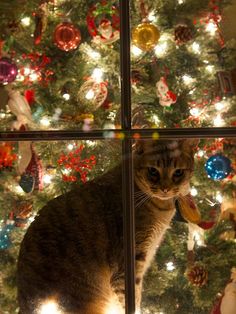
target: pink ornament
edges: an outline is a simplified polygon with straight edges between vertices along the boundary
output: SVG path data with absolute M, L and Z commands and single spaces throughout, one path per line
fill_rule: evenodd
M 4 57 L 0 59 L 0 83 L 10 83 L 14 81 L 17 75 L 18 71 L 16 64 L 12 62 L 12 60 L 8 58 Z
M 163 77 L 161 77 L 159 81 L 156 84 L 156 92 L 158 99 L 159 97 L 159 102 L 161 106 L 168 107 L 177 102 L 177 96 L 171 91 L 170 91 L 165 78 Z

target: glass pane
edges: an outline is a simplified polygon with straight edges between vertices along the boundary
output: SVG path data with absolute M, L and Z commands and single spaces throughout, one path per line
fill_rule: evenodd
M 0 280 L 1 284 L 0 301 L 1 314 L 18 313 L 19 305 L 22 313 L 54 314 L 58 313 L 111 313 L 121 306 L 119 300 L 124 301 L 123 228 L 121 178 L 121 146 L 119 141 L 110 140 L 98 141 L 87 141 L 29 142 L 0 142 L 1 187 L 0 200 Z M 17 300 L 17 286 L 19 302 Z
M 236 55 L 235 44 L 236 34 L 234 24 L 234 14 L 236 6 L 236 0 L 232 1 L 232 6 L 221 1 L 199 1 L 195 0 L 157 1 L 142 0 L 144 1 L 131 1 L 131 32 L 132 36 L 131 49 L 132 99 L 133 121 L 133 128 L 155 127 L 162 128 L 211 127 L 235 127 L 236 109 L 235 61 Z
M 0 110 L 1 130 L 22 130 L 27 129 L 40 130 L 75 129 L 87 130 L 92 129 L 115 128 L 119 115 L 118 110 L 120 106 L 120 78 L 119 69 L 120 65 L 119 46 L 119 12 L 118 1 L 81 1 L 73 0 L 61 1 L 36 1 L 6 2 L 0 8 L 0 26 L 1 30 L 0 41 Z
M 135 186 L 134 199 L 136 218 L 136 282 L 137 306 L 142 296 L 142 313 L 149 314 L 161 313 L 166 314 L 186 314 L 227 313 L 230 308 L 234 314 L 235 308 L 235 303 L 230 301 L 230 295 L 235 292 L 236 233 L 235 234 L 236 218 L 235 152 L 236 146 L 236 139 L 210 139 L 160 140 L 156 141 L 146 140 L 136 142 L 134 149 L 134 174 Z

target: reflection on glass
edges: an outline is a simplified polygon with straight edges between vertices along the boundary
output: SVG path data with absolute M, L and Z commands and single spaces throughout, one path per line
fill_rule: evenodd
M 6 4 L 2 10 L 2 18 L 0 24 L 2 31 L 1 35 L 0 60 L 0 110 L 1 130 L 20 130 L 22 125 L 27 125 L 27 129 L 37 130 L 80 129 L 85 130 L 106 128 L 107 123 L 115 129 L 115 117 L 118 118 L 117 111 L 120 106 L 120 65 L 119 44 L 120 34 L 119 1 L 101 2 L 71 1 L 45 1 L 41 4 L 31 1 L 30 5 Z M 17 122 L 12 126 L 13 119 Z
M 115 306 L 120 306 L 115 292 L 120 294 L 121 299 L 124 295 L 123 234 L 121 176 L 121 169 L 119 165 L 121 153 L 119 142 L 110 141 L 87 141 L 47 142 L 4 142 L 0 143 L 1 187 L 0 200 L 1 204 L 0 219 L 0 263 L 1 285 L 0 303 L 2 313 L 15 313 L 19 306 L 21 313 L 81 313 L 104 313 Z
M 132 36 L 131 49 L 132 99 L 132 109 L 143 111 L 139 120 L 133 121 L 133 127 L 138 128 L 147 126 L 160 128 L 171 127 L 221 127 L 226 126 L 230 127 L 235 125 L 235 59 L 236 53 L 231 51 L 235 44 L 236 33 L 231 31 L 232 17 L 230 13 L 234 7 L 221 3 L 220 8 L 211 1 L 200 2 L 197 7 L 193 1 L 156 1 L 132 1 L 131 32 Z
M 136 215 L 136 287 L 138 292 L 143 282 L 142 295 L 142 313 L 148 314 L 161 313 L 166 314 L 187 313 L 216 313 L 220 308 L 222 313 L 235 309 L 235 302 L 229 298 L 231 293 L 235 293 L 236 228 L 235 167 L 235 157 L 236 139 L 209 139 L 198 141 L 194 140 L 144 141 L 136 146 L 138 159 L 136 159 L 134 166 L 135 189 L 134 200 Z M 142 276 L 148 268 L 144 281 Z M 152 257 L 156 250 L 156 255 L 152 260 Z M 139 191 L 145 188 L 145 193 Z

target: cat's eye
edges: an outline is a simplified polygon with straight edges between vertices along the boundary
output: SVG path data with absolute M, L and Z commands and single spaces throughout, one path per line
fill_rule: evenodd
M 159 171 L 155 168 L 153 167 L 149 167 L 148 170 L 148 177 L 151 181 L 156 182 L 160 180 L 160 175 Z
M 173 175 L 174 178 L 179 178 L 183 176 L 184 172 L 184 170 L 182 169 L 176 169 Z

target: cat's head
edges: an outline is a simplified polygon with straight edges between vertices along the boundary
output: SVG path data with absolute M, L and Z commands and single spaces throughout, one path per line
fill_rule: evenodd
M 140 189 L 153 197 L 163 200 L 167 200 L 175 197 L 179 195 L 184 195 L 188 193 L 190 179 L 193 173 L 194 163 L 194 148 L 197 144 L 199 140 L 191 139 L 186 139 L 184 140 L 141 140 L 135 143 L 134 148 L 134 169 L 135 167 L 134 176 L 135 182 Z

